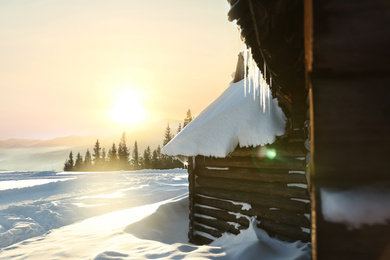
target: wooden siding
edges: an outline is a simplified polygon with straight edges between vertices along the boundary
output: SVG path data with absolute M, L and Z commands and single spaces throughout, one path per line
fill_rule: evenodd
M 305 149 L 302 141 L 293 143 L 279 143 L 269 146 L 268 149 L 274 148 L 277 154 L 274 159 L 260 158 L 256 156 L 257 152 L 265 147 L 249 148 L 239 148 L 226 158 L 213 158 L 198 156 L 190 161 L 189 168 L 190 194 L 190 223 L 189 236 L 190 242 L 198 244 L 209 244 L 213 238 L 218 238 L 225 232 L 236 234 L 249 227 L 251 218 L 255 217 L 259 222 L 258 226 L 266 231 L 271 235 L 289 241 L 301 240 L 306 242 L 310 240 L 310 234 L 306 231 L 310 230 L 310 197 L 305 184 L 307 184 L 305 174 L 306 164 L 304 159 Z M 247 203 L 251 205 L 251 209 L 245 209 L 241 203 Z
M 309 0 L 299 1 L 278 0 L 274 1 L 254 0 L 228 0 L 231 5 L 228 19 L 237 21 L 246 44 L 252 47 L 253 56 L 261 69 L 265 60 L 267 64 L 267 70 L 273 79 L 273 94 L 283 106 L 288 107 L 284 111 L 289 119 L 288 111 L 299 111 L 302 103 L 301 86 L 286 70 L 291 72 L 301 67 L 301 58 L 297 53 L 305 53 L 305 86 L 310 92 L 310 131 L 309 135 L 311 139 L 305 147 L 311 147 L 310 183 L 312 199 L 312 233 L 313 259 L 390 259 L 390 223 L 363 227 L 357 230 L 352 230 L 342 224 L 328 222 L 323 219 L 321 189 L 326 188 L 345 190 L 362 187 L 379 182 L 390 183 L 390 172 L 388 164 L 390 139 L 390 106 L 388 101 L 390 94 L 390 29 L 389 1 L 375 0 L 315 1 Z M 299 38 L 302 32 L 300 28 L 304 28 L 305 51 L 303 52 Z M 298 116 L 298 120 L 292 119 L 292 125 L 299 125 L 302 118 Z M 304 2 L 304 16 L 302 14 L 301 2 Z M 291 58 L 298 66 L 285 60 Z M 304 23 L 298 18 L 304 17 Z M 284 44 L 286 48 L 277 48 Z M 298 99 L 291 96 L 298 95 Z M 287 46 L 297 47 L 292 49 Z
M 327 221 L 324 216 L 321 190 L 330 189 L 342 192 L 346 190 L 360 189 L 376 183 L 390 183 L 389 155 L 390 137 L 390 106 L 389 102 L 390 90 L 390 27 L 389 2 L 378 0 L 367 1 L 359 0 L 331 1 L 317 1 L 305 0 L 306 11 L 305 24 L 306 33 L 305 38 L 307 85 L 311 87 L 312 155 L 313 169 L 310 180 L 312 188 L 313 203 L 312 222 L 313 259 L 390 259 L 390 223 L 364 226 L 358 229 L 350 229 L 346 224 Z M 367 195 L 365 199 L 375 201 Z

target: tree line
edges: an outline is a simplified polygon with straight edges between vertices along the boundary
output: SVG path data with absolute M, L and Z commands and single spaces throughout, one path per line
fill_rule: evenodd
M 160 145 L 152 151 L 149 145 L 141 154 L 138 149 L 138 144 L 135 140 L 132 151 L 127 147 L 125 131 L 123 133 L 117 146 L 114 142 L 107 153 L 105 148 L 102 148 L 98 138 L 91 152 L 88 148 L 83 158 L 79 152 L 75 157 L 72 151 L 70 151 L 68 158 L 65 162 L 63 170 L 66 171 L 105 171 L 128 170 L 153 169 L 162 169 L 183 168 L 183 164 L 176 158 L 162 154 Z M 164 133 L 163 146 L 164 146 L 175 136 L 168 123 Z M 182 126 L 180 122 L 177 130 L 177 134 L 193 119 L 190 108 L 188 110 Z

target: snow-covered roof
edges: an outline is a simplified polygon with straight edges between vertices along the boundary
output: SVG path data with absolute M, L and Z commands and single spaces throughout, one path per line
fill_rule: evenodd
M 197 117 L 191 122 L 162 149 L 162 153 L 173 156 L 179 155 L 188 156 L 205 155 L 203 156 L 225 157 L 235 149 L 238 145 L 242 147 L 262 145 L 268 144 L 274 142 L 276 136 L 284 135 L 286 119 L 276 100 L 269 96 L 270 92 L 267 88 L 268 95 L 259 95 L 259 93 L 245 93 L 244 80 L 235 83 L 231 83 L 227 89 Z

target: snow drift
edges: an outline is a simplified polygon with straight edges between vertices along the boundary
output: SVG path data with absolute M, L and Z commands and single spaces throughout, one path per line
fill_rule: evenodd
M 310 243 L 305 244 L 300 242 L 288 243 L 269 237 L 266 232 L 252 227 L 243 231 L 237 236 L 225 235 L 208 246 L 198 246 L 187 243 L 188 221 L 188 186 L 186 170 L 149 171 L 144 170 L 137 172 L 88 173 L 69 174 L 65 173 L 50 173 L 52 178 L 62 178 L 71 176 L 75 179 L 65 181 L 40 184 L 33 187 L 16 188 L 0 191 L 0 232 L 2 245 L 0 247 L 0 259 L 97 259 L 101 260 L 116 259 L 269 259 L 298 260 L 310 259 Z M 33 178 L 38 176 L 46 178 L 50 175 L 30 172 L 20 173 L 15 172 L 4 174 L 0 173 L 0 183 L 3 179 L 11 180 L 15 178 L 19 180 Z
M 363 225 L 386 224 L 390 221 L 390 200 L 389 183 L 377 183 L 362 187 L 352 188 L 345 190 L 341 190 L 326 188 L 321 188 L 322 206 L 322 211 L 326 221 L 345 224 L 350 229 L 360 229 Z

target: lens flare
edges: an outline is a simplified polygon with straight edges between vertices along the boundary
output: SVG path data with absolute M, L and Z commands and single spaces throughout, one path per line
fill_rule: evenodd
M 276 156 L 276 150 L 274 149 L 268 149 L 266 153 L 267 158 L 272 159 L 274 159 Z
M 261 159 L 263 158 L 274 159 L 277 155 L 277 154 L 275 149 L 262 146 L 256 149 L 255 152 L 254 156 Z

